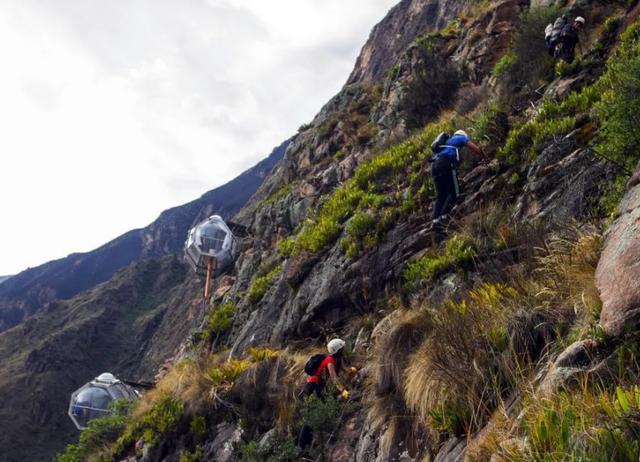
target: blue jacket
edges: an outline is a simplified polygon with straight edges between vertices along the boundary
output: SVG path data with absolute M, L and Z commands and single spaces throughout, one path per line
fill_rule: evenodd
M 462 135 L 454 135 L 449 138 L 444 145 L 439 148 L 434 157 L 436 161 L 439 157 L 444 156 L 459 161 L 459 149 L 465 146 L 470 140 L 467 136 Z

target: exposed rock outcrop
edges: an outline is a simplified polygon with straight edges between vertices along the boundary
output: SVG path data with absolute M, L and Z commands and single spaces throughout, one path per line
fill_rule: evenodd
M 471 1 L 429 0 L 404 0 L 389 11 L 385 19 L 375 26 L 367 42 L 361 51 L 354 68 L 348 80 L 347 84 L 360 83 L 382 82 L 397 58 L 415 38 L 425 34 L 445 27 Z
M 599 322 L 607 334 L 614 335 L 620 335 L 626 329 L 636 329 L 640 322 L 640 170 L 640 164 L 629 184 L 629 189 L 619 206 L 619 216 L 607 232 L 604 248 L 596 273 L 596 283 L 601 295 L 603 306 Z

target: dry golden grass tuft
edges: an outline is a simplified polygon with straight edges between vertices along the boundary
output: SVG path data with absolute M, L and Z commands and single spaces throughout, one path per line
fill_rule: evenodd
M 372 335 L 373 351 L 367 366 L 368 370 L 366 386 L 366 394 L 369 408 L 368 415 L 369 420 L 377 428 L 386 428 L 382 436 L 383 450 L 388 452 L 390 448 L 395 442 L 397 428 L 409 428 L 414 431 L 408 433 L 417 433 L 416 422 L 407 410 L 403 400 L 402 391 L 405 379 L 404 372 L 408 363 L 410 352 L 417 348 L 429 332 L 431 327 L 430 315 L 426 310 L 412 311 L 397 309 L 381 321 L 376 327 Z
M 564 337 L 579 313 L 592 320 L 600 304 L 594 282 L 594 274 L 601 248 L 601 236 L 594 230 L 581 230 L 575 227 L 566 228 L 552 235 L 539 224 L 509 224 L 510 213 L 498 207 L 489 206 L 464 219 L 458 233 L 474 243 L 474 247 L 490 258 L 482 263 L 484 282 L 480 281 L 462 297 L 435 307 L 426 304 L 413 310 L 398 309 L 378 324 L 373 333 L 373 349 L 368 380 L 369 418 L 376 425 L 401 426 L 410 420 L 412 427 L 424 426 L 443 435 L 472 435 L 490 421 L 502 432 L 508 423 L 503 403 L 529 388 L 533 373 L 559 339 Z M 501 438 L 489 432 L 478 452 L 485 453 L 498 446 Z M 389 432 L 384 438 L 392 442 L 396 436 Z M 490 271 L 494 254 L 496 270 Z M 510 252 L 508 257 L 503 257 L 503 250 Z
M 153 389 L 145 393 L 136 405 L 133 411 L 133 417 L 139 417 L 148 412 L 156 401 L 167 396 L 172 396 L 185 403 L 190 410 L 201 409 L 210 398 L 211 382 L 206 372 L 214 365 L 223 364 L 224 358 L 220 355 L 197 359 L 191 359 L 177 363 L 156 385 Z
M 411 356 L 405 373 L 404 398 L 409 409 L 417 414 L 421 420 L 449 433 L 469 432 L 478 429 L 490 415 L 501 399 L 502 390 L 513 382 L 503 357 L 509 355 L 509 334 L 506 327 L 508 318 L 515 308 L 516 293 L 512 288 L 498 284 L 485 284 L 469 292 L 468 296 L 459 302 L 449 302 L 434 312 L 431 334 Z
M 538 258 L 538 264 L 537 277 L 542 285 L 539 296 L 548 305 L 559 302 L 570 305 L 576 313 L 585 310 L 591 309 L 600 302 L 598 292 L 595 283 L 594 276 L 600 255 L 603 241 L 600 233 L 594 230 L 586 231 L 573 227 L 566 230 L 562 236 L 552 237 L 546 245 L 544 254 Z

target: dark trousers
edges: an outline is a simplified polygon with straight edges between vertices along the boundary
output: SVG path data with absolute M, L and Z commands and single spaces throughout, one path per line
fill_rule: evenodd
M 563 44 L 560 53 L 561 58 L 567 63 L 570 64 L 573 62 L 575 54 L 575 45 L 571 46 L 571 44 Z
M 455 203 L 459 194 L 459 188 L 456 170 L 452 166 L 448 160 L 441 160 L 439 159 L 435 161 L 433 168 L 433 177 L 437 196 L 433 212 L 433 220 L 437 219 L 443 215 L 449 214 Z
M 304 423 L 299 433 L 297 440 L 297 446 L 304 449 L 310 446 L 312 442 L 313 438 L 313 429 L 308 424 Z M 306 383 L 303 390 L 303 396 L 309 396 L 314 393 L 321 399 L 322 385 L 319 383 Z

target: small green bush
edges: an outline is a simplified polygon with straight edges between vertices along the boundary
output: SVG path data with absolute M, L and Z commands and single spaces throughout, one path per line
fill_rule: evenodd
M 265 206 L 267 205 L 271 205 L 276 203 L 280 201 L 286 197 L 293 191 L 294 183 L 287 183 L 282 185 L 279 189 L 275 191 L 261 203 Z
M 218 307 L 212 308 L 207 321 L 206 329 L 203 334 L 203 339 L 209 339 L 215 336 L 225 333 L 232 325 L 234 316 L 237 308 L 233 302 L 228 302 Z
M 514 52 L 510 51 L 501 57 L 496 63 L 492 71 L 492 75 L 497 78 L 502 78 L 517 62 L 517 58 Z
M 199 447 L 193 453 L 188 451 L 187 452 L 183 452 L 180 456 L 179 462 L 200 462 L 203 460 L 204 454 L 203 449 Z
M 612 159 L 626 167 L 631 172 L 640 158 L 640 131 L 638 130 L 640 109 L 640 80 L 638 76 L 640 72 L 640 22 L 636 22 L 622 34 L 621 43 L 609 60 L 605 72 L 598 83 L 598 87 L 601 92 L 601 97 L 595 105 L 595 110 L 601 124 L 600 134 L 601 139 L 596 149 L 606 157 Z
M 436 430 L 449 436 L 463 436 L 468 429 L 466 424 L 471 418 L 472 414 L 471 410 L 466 402 L 452 399 L 446 399 L 430 410 L 429 414 L 431 427 Z
M 329 386 L 326 394 L 322 400 L 315 395 L 311 395 L 305 398 L 301 406 L 300 413 L 302 422 L 309 426 L 313 429 L 314 441 L 313 446 L 322 449 L 332 435 L 336 432 L 343 420 L 359 408 L 359 403 L 352 401 L 343 401 L 334 394 L 335 389 Z
M 297 446 L 295 441 L 292 436 L 276 435 L 267 442 L 266 446 L 260 447 L 256 441 L 250 441 L 246 443 L 241 443 L 238 449 L 240 460 L 244 462 L 292 462 L 299 461 L 301 456 L 301 451 Z
M 125 428 L 127 420 L 127 414 L 131 406 L 130 402 L 126 400 L 118 400 L 111 403 L 109 407 L 113 414 L 100 418 L 91 420 L 86 428 L 80 434 L 77 445 L 68 445 L 64 452 L 56 456 L 55 462 L 78 462 L 85 461 L 93 453 L 115 442 Z
M 263 297 L 269 287 L 277 276 L 281 273 L 282 269 L 281 265 L 277 265 L 265 275 L 257 278 L 253 282 L 251 286 L 248 291 L 247 298 L 250 303 L 255 304 L 259 302 Z
M 472 244 L 458 235 L 455 235 L 445 243 L 444 255 L 427 255 L 407 265 L 403 273 L 404 286 L 407 290 L 416 290 L 422 282 L 430 282 L 442 272 L 446 269 L 450 267 L 471 259 L 476 256 L 476 252 Z
M 206 419 L 202 416 L 197 415 L 192 418 L 190 425 L 190 431 L 192 435 L 199 439 L 204 439 L 208 434 L 208 430 L 207 426 Z
M 161 438 L 176 430 L 178 424 L 183 416 L 184 404 L 172 395 L 166 395 L 159 398 L 146 413 L 136 419 L 129 421 L 125 430 L 116 442 L 114 449 L 114 454 L 120 454 L 137 440 L 143 437 L 146 443 L 153 445 L 157 444 Z
M 548 23 L 552 22 L 560 15 L 560 10 L 556 6 L 529 8 L 521 14 L 519 28 L 512 41 L 510 51 L 497 62 L 492 72 L 496 78 L 506 80 L 509 86 L 517 90 L 526 87 L 537 87 L 540 82 L 550 79 L 553 74 L 554 61 L 547 53 L 545 41 L 540 39 L 540 35 Z
M 571 75 L 575 74 L 580 71 L 583 66 L 582 60 L 580 58 L 576 58 L 572 63 L 568 63 L 562 59 L 557 61 L 555 67 L 555 72 L 557 76 L 562 77 L 567 77 Z

